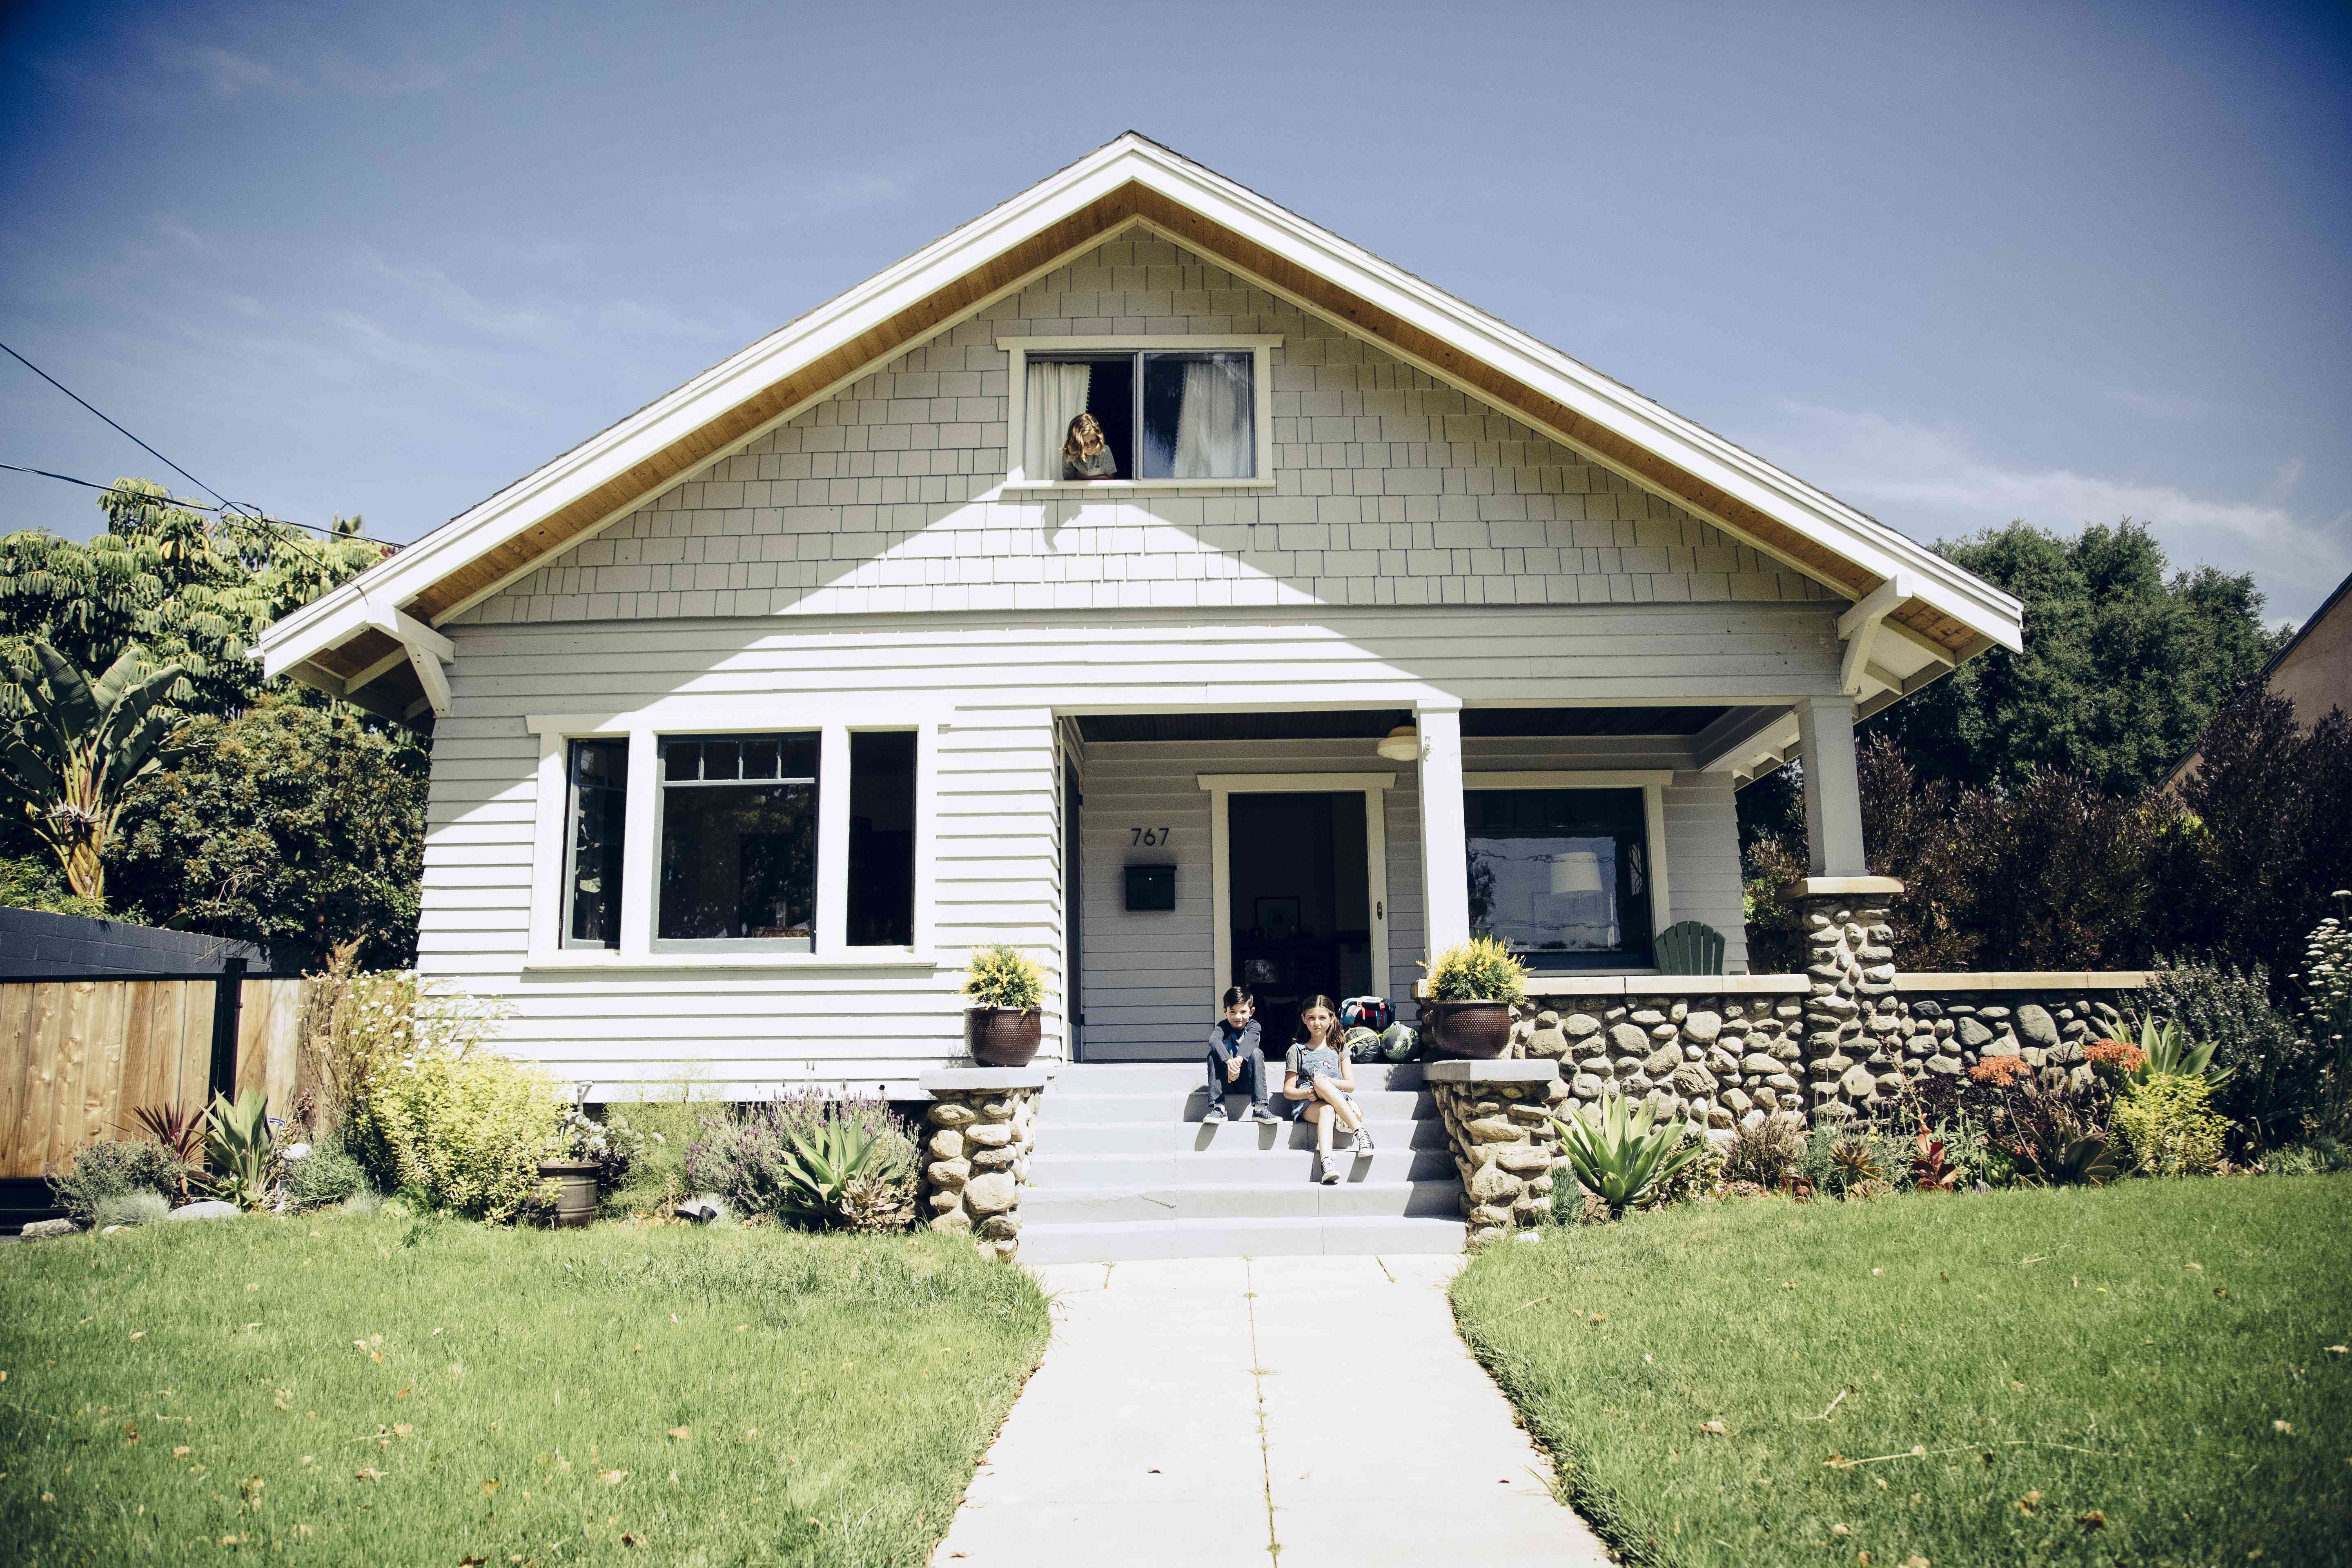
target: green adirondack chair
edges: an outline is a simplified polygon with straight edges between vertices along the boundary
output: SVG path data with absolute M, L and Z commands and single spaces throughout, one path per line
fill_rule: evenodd
M 1727 941 L 1724 934 L 1700 921 L 1684 921 L 1669 927 L 1655 938 L 1655 958 L 1661 972 L 1670 974 L 1712 975 L 1725 973 Z

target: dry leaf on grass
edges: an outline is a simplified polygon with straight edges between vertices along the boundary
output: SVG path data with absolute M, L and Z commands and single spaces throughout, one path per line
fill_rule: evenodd
M 608 1469 L 596 1472 L 596 1478 L 609 1486 L 617 1486 L 626 1479 L 628 1471 L 617 1469 Z
M 1704 1433 L 1720 1436 L 1727 1436 L 1727 1427 L 1721 1420 L 1710 1420 L 1702 1424 L 1699 1429 Z
M 355 1479 L 374 1481 L 383 1479 L 386 1473 L 368 1467 L 355 1472 Z
M 690 1426 L 681 1426 L 669 1429 L 668 1434 L 672 1438 L 680 1441 L 687 1441 L 691 1439 Z
M 2031 1490 L 2022 1498 L 2016 1500 L 2013 1506 L 2022 1514 L 2032 1516 L 2045 1495 L 2041 1489 Z

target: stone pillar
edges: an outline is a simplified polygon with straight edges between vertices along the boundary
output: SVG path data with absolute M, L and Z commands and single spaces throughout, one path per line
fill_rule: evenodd
M 1546 1059 L 1441 1060 L 1427 1065 L 1424 1075 L 1443 1117 L 1463 1187 L 1462 1207 L 1469 1227 L 1468 1245 L 1475 1249 L 1510 1231 L 1539 1225 L 1549 1216 L 1554 1166 L 1559 1159 L 1559 1141 L 1549 1118 L 1570 1095 L 1557 1061 Z
M 973 1236 L 982 1253 L 1009 1261 L 1017 1257 L 1020 1196 L 1026 1186 L 1039 1100 L 1050 1075 L 1042 1066 L 1019 1068 L 941 1068 L 924 1072 L 920 1086 L 932 1096 L 919 1155 L 922 1216 L 934 1231 Z
M 1856 755 L 1853 735 L 1854 704 L 1851 697 L 1810 699 L 1797 704 L 1803 766 L 1810 871 L 1816 878 L 1852 879 L 1867 875 L 1861 816 Z
M 1421 709 L 1415 713 L 1421 740 L 1420 794 L 1426 952 L 1432 957 L 1470 939 L 1468 874 L 1459 709 Z
M 1809 991 L 1803 1002 L 1803 1043 L 1808 1109 L 1814 1122 L 1845 1121 L 1903 1086 L 1903 1021 L 1896 1003 L 1891 905 L 1904 885 L 1892 878 L 1855 876 L 1808 878 L 1791 886 L 1787 894 L 1804 938 Z

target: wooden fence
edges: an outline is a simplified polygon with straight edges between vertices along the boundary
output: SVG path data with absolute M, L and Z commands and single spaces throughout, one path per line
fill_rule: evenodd
M 37 1177 L 66 1163 L 76 1148 L 93 1140 L 123 1136 L 137 1106 L 175 1104 L 203 1107 L 217 1089 L 258 1089 L 268 1097 L 271 1115 L 285 1115 L 303 1083 L 299 1031 L 309 980 L 201 977 L 173 979 L 97 979 L 0 982 L 0 1179 Z M 224 1019 L 225 998 L 234 1017 Z

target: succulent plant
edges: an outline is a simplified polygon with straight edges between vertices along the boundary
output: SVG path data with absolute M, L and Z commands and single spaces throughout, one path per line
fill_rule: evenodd
M 1678 1121 L 1654 1128 L 1654 1108 L 1647 1102 L 1637 1111 L 1629 1112 L 1624 1096 L 1612 1095 L 1603 1100 L 1594 1117 L 1580 1110 L 1553 1122 L 1577 1182 L 1606 1205 L 1614 1218 L 1664 1186 L 1675 1173 L 1707 1152 L 1704 1142 L 1685 1142 L 1688 1123 Z

